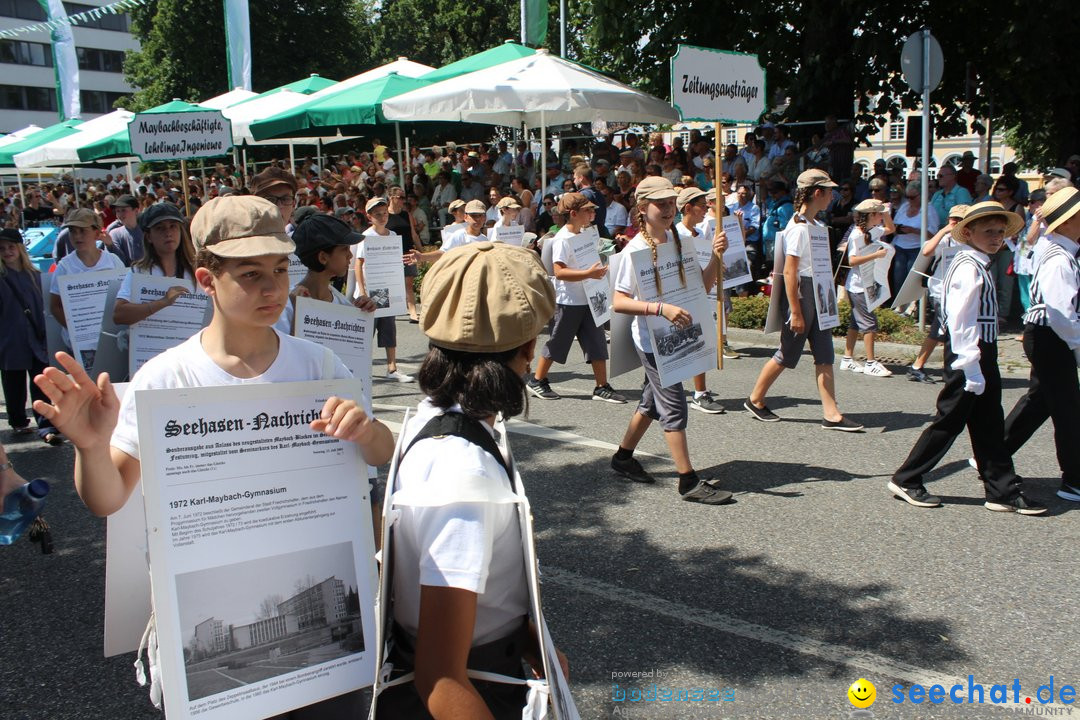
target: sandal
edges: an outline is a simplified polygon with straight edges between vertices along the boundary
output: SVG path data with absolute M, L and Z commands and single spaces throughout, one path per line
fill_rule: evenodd
M 43 436 L 42 440 L 47 444 L 53 446 L 58 446 L 64 444 L 64 438 L 60 434 L 51 432 Z
M 682 494 L 681 498 L 686 501 L 710 505 L 718 505 L 728 503 L 733 501 L 733 496 L 731 492 L 716 487 L 716 480 L 700 480 L 696 486 L 687 492 Z

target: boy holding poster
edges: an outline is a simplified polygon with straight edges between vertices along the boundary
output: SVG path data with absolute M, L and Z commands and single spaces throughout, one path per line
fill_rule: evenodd
M 867 279 L 873 280 L 872 273 L 862 272 L 867 264 L 883 258 L 887 267 L 889 251 L 881 242 L 884 235 L 894 232 L 893 223 L 884 203 L 868 198 L 854 207 L 855 222 L 848 239 L 848 256 L 851 270 L 848 275 L 845 285 L 851 304 L 851 320 L 846 339 L 846 351 L 840 363 L 840 368 L 874 377 L 889 377 L 893 373 L 876 360 L 874 352 L 874 340 L 879 327 L 874 309 L 883 302 L 888 292 L 875 283 L 868 287 Z M 852 357 L 859 333 L 862 333 L 867 359 L 866 365 L 859 365 Z
M 808 338 L 813 352 L 818 388 L 823 407 L 822 428 L 847 432 L 861 431 L 863 426 L 842 416 L 836 404 L 833 367 L 834 349 L 830 331 L 819 327 L 819 310 L 814 298 L 814 278 L 811 257 L 811 241 L 810 226 L 825 227 L 815 216 L 827 208 L 832 198 L 832 189 L 837 186 L 824 171 L 806 170 L 798 176 L 795 203 L 797 211 L 784 230 L 784 260 L 783 271 L 784 292 L 780 298 L 780 313 L 788 318 L 781 330 L 781 346 L 771 359 L 766 362 L 744 407 L 759 421 L 776 422 L 780 420 L 765 404 L 765 398 L 772 385 L 785 369 L 795 369 Z
M 187 388 L 256 383 L 274 383 L 351 377 L 349 372 L 332 352 L 312 343 L 275 332 L 273 327 L 288 299 L 288 256 L 295 248 L 274 205 L 261 197 L 240 195 L 215 198 L 202 207 L 191 223 L 196 252 L 196 280 L 215 305 L 210 325 L 187 341 L 153 358 L 137 372 L 121 404 L 105 372 L 94 382 L 71 356 L 59 352 L 56 359 L 71 375 L 50 367 L 34 379 L 52 403 L 38 401 L 33 405 L 67 435 L 76 449 L 75 486 L 82 500 L 93 513 L 104 517 L 121 509 L 139 482 L 141 474 L 140 447 L 135 404 L 138 391 L 159 388 Z M 393 453 L 393 438 L 388 428 L 370 416 L 354 401 L 331 396 L 310 428 L 338 439 L 355 442 L 368 465 L 385 464 Z M 318 718 L 354 718 L 360 711 L 359 691 L 319 704 Z
M 588 297 L 583 280 L 606 278 L 608 269 L 598 260 L 589 267 L 581 267 L 571 245 L 571 239 L 583 232 L 593 221 L 596 206 L 580 193 L 566 193 L 560 197 L 558 209 L 568 217 L 566 223 L 552 239 L 552 261 L 557 305 L 550 337 L 543 349 L 533 378 L 528 381 L 528 391 L 537 398 L 551 400 L 559 399 L 560 395 L 551 389 L 547 376 L 553 363 L 565 364 L 575 337 L 583 352 L 586 360 L 592 367 L 595 383 L 591 399 L 618 404 L 626 404 L 626 399 L 611 387 L 607 379 L 608 350 L 603 328 L 595 323 L 589 305 L 591 301 L 599 302 L 601 298 Z
M 632 455 L 653 420 L 659 420 L 679 476 L 678 492 L 685 501 L 707 504 L 721 504 L 731 501 L 731 492 L 716 488 L 713 481 L 699 478 L 690 461 L 685 429 L 688 418 L 688 409 L 682 382 L 666 387 L 662 385 L 645 318 L 649 315 L 662 316 L 678 329 L 689 328 L 693 322 L 690 313 L 678 306 L 662 302 L 646 302 L 642 298 L 633 263 L 627 257 L 620 265 L 614 284 L 614 312 L 637 316 L 632 327 L 633 341 L 646 373 L 642 397 L 611 463 L 615 472 L 635 482 L 654 483 L 654 479 Z M 674 243 L 680 280 L 685 284 L 685 259 L 681 237 L 670 230 L 675 216 L 677 193 L 670 182 L 663 177 L 651 176 L 641 181 L 637 187 L 636 225 L 640 232 L 622 250 L 627 253 L 651 251 L 653 278 L 662 297 L 663 292 L 657 260 L 658 244 Z M 726 234 L 722 233 L 713 241 L 714 257 L 703 272 L 706 288 L 715 281 L 717 266 L 715 255 L 727 249 Z
M 396 320 L 394 316 L 375 317 L 374 325 L 377 346 L 385 349 L 387 360 L 386 379 L 404 383 L 414 382 L 413 376 L 398 371 L 396 359 Z M 387 228 L 389 217 L 387 200 L 382 197 L 375 197 L 368 201 L 364 209 L 373 224 L 362 233 L 364 237 L 392 235 Z M 358 299 L 367 296 L 367 278 L 365 274 L 365 246 L 363 241 L 354 245 L 356 285 L 353 296 Z M 406 277 L 407 282 L 412 282 L 412 277 Z M 416 256 L 405 255 L 406 259 Z M 418 253 L 415 249 L 411 253 Z
M 57 265 L 53 275 L 53 282 L 50 299 L 50 311 L 59 324 L 64 328 L 64 342 L 69 342 L 66 318 L 59 288 L 55 280 L 67 275 L 109 270 L 122 270 L 126 269 L 121 259 L 115 254 L 105 251 L 98 246 L 97 242 L 101 233 L 101 225 L 96 214 L 88 208 L 77 208 L 69 213 L 63 226 L 68 230 L 74 251 L 64 256 Z

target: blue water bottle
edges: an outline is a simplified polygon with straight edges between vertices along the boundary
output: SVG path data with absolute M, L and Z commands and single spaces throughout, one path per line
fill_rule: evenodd
M 3 511 L 0 515 L 0 545 L 10 545 L 21 536 L 26 529 L 42 511 L 49 489 L 49 485 L 44 479 L 35 479 L 13 491 L 4 498 Z

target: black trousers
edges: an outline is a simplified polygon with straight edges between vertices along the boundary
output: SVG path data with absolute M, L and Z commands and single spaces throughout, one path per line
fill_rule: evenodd
M 1029 324 L 1025 328 L 1023 338 L 1024 351 L 1031 363 L 1029 388 L 1007 417 L 1005 424 L 1005 444 L 1010 456 L 1020 449 L 1049 417 L 1053 421 L 1056 453 L 1064 484 L 1080 489 L 1080 390 L 1074 354 L 1053 330 L 1048 327 Z
M 908 457 L 894 475 L 894 482 L 904 488 L 917 488 L 923 485 L 923 476 L 939 463 L 963 429 L 967 428 L 975 458 L 985 485 L 986 498 L 991 501 L 1009 501 L 1020 492 L 1020 480 L 1015 474 L 1011 456 L 1004 445 L 1004 419 L 1001 404 L 1001 380 L 997 362 L 997 344 L 980 342 L 980 368 L 986 380 L 986 386 L 982 396 L 963 391 L 966 381 L 963 371 L 951 369 L 956 357 L 949 342 L 945 346 L 944 386 L 937 400 L 937 413 L 916 443 Z
M 29 370 L 0 370 L 0 383 L 3 389 L 9 424 L 14 430 L 30 425 L 26 410 L 28 385 L 31 400 L 39 400 L 48 403 L 50 399 L 33 382 L 34 376 L 41 373 L 46 366 L 35 361 L 34 366 Z M 49 420 L 34 411 L 34 417 L 37 424 L 39 437 L 43 437 L 47 434 L 57 432 Z

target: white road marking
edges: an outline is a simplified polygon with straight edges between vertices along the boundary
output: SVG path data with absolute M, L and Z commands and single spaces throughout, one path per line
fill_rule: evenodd
M 614 452 L 620 449 L 618 445 L 569 432 L 550 428 L 518 419 L 511 419 L 507 425 L 508 431 L 514 433 L 562 443 L 574 444 Z M 380 412 L 403 412 L 410 407 L 377 403 L 373 403 L 373 409 Z M 383 417 L 378 419 L 396 434 L 400 432 L 401 426 L 399 422 L 390 421 Z M 663 456 L 652 454 L 638 449 L 634 455 L 664 460 L 668 459 Z
M 214 671 L 215 672 L 223 677 L 234 682 L 238 683 L 239 686 L 244 686 L 248 683 L 231 676 L 224 672 L 219 668 L 215 668 Z
M 919 684 L 928 689 L 934 685 L 940 685 L 947 689 L 958 684 L 965 688 L 962 698 L 966 701 L 967 678 L 949 676 L 873 653 L 827 643 L 793 633 L 746 621 L 731 616 L 669 600 L 581 575 L 566 569 L 544 564 L 540 567 L 542 580 L 601 598 L 608 602 L 619 603 L 685 623 L 690 623 L 747 639 L 773 645 L 862 671 L 869 677 L 895 678 L 910 684 Z M 1024 691 L 1020 703 L 1010 702 L 995 704 L 988 701 L 993 679 L 976 677 L 974 683 L 983 685 L 985 702 L 979 707 L 1052 709 L 1065 716 L 1073 707 L 1054 703 L 1039 704 L 1030 688 Z M 1033 697 L 1030 705 L 1023 703 L 1023 697 Z M 1011 684 L 1007 689 L 1007 696 L 1012 697 Z M 1011 683 L 1012 678 L 998 680 Z M 948 698 L 944 704 L 952 704 Z

